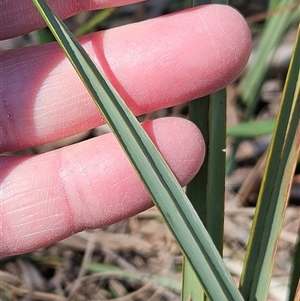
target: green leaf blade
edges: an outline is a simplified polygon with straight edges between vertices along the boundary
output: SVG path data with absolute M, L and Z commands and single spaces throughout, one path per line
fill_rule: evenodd
M 227 136 L 238 138 L 253 138 L 259 136 L 268 135 L 272 134 L 275 126 L 275 120 L 271 119 L 266 119 L 268 120 L 259 120 L 243 122 L 232 126 L 228 127 L 227 132 Z
M 299 126 L 300 106 L 300 99 L 299 95 L 300 87 L 299 75 L 300 55 L 300 26 L 298 29 L 298 35 L 285 86 L 274 132 L 267 161 L 267 164 L 259 194 L 258 201 L 250 237 L 249 246 L 246 253 L 246 258 L 241 280 L 241 291 L 245 299 L 254 300 L 266 300 L 268 292 L 267 288 L 271 280 L 274 260 L 277 244 L 282 226 L 290 188 L 290 183 L 293 176 L 299 152 L 299 131 L 296 130 Z
M 187 198 L 175 177 L 158 151 L 139 123 L 112 86 L 105 78 L 69 31 L 43 0 L 32 0 L 68 57 L 92 96 L 101 112 L 122 146 L 125 152 L 140 176 L 158 208 L 162 213 L 166 221 L 196 273 L 208 296 L 213 300 L 243 300 L 238 290 L 208 234 L 194 209 Z

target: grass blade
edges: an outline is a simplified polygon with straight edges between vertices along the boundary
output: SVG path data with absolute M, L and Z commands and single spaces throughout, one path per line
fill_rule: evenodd
M 101 112 L 146 186 L 156 205 L 163 215 L 166 221 L 196 273 L 208 296 L 213 300 L 243 300 L 211 239 L 194 209 L 178 183 L 176 179 L 155 147 L 134 116 L 112 86 L 98 69 L 68 29 L 43 0 L 32 0 L 60 45 L 63 49 L 92 96 Z
M 242 138 L 253 138 L 259 136 L 268 135 L 272 134 L 275 126 L 275 119 L 267 119 L 265 120 L 258 120 L 239 123 L 239 124 L 231 126 L 227 128 L 227 136 L 229 137 Z
M 299 94 L 300 88 L 299 74 L 300 56 L 300 25 L 298 31 L 298 36 L 286 81 L 273 137 L 271 144 L 265 172 L 262 183 L 258 199 L 257 208 L 255 214 L 241 280 L 241 291 L 245 299 L 250 300 L 266 300 L 268 293 L 267 287 L 268 287 L 271 279 L 276 248 L 282 226 L 286 205 L 287 205 L 291 179 L 293 177 L 296 164 L 298 158 L 300 137 L 299 127 L 300 105 L 300 98 Z
M 194 101 L 189 105 L 191 109 L 190 118 L 201 130 L 207 146 L 206 158 L 201 169 L 194 179 L 187 188 L 187 194 L 191 195 L 193 204 L 201 219 L 213 240 L 220 254 L 222 254 L 223 246 L 224 201 L 225 187 L 225 168 L 226 160 L 225 156 L 226 140 L 226 90 L 223 89 L 202 99 Z
M 193 101 L 189 103 L 189 119 L 198 126 L 203 135 L 207 149 L 206 156 L 201 169 L 195 177 L 187 186 L 187 194 L 194 207 L 211 237 L 219 253 L 222 254 L 223 246 L 224 218 L 225 169 L 226 163 L 225 151 L 226 145 L 226 89 L 223 89 L 215 93 Z M 206 296 L 188 262 L 185 259 L 183 273 L 183 287 L 182 300 L 207 300 Z M 227 0 L 193 0 L 193 6 L 204 4 L 211 3 L 227 4 Z
M 200 170 L 193 180 L 187 186 L 187 194 L 203 223 L 210 235 L 219 253 L 222 254 L 223 246 L 224 216 L 225 171 L 226 160 L 224 151 L 226 139 L 226 90 L 223 89 L 213 94 L 193 101 L 189 105 L 189 111 L 190 119 L 200 128 L 204 138 L 207 149 L 206 153 L 206 157 Z M 194 278 L 194 273 L 186 262 L 184 263 L 183 300 L 188 300 L 188 296 L 193 296 L 193 300 L 207 300 L 202 291 L 202 299 L 198 282 Z

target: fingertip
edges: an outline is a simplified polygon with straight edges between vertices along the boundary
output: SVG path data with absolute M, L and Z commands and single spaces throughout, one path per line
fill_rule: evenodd
M 224 83 L 221 84 L 225 86 L 232 82 L 243 70 L 247 63 L 252 49 L 252 41 L 250 29 L 245 19 L 235 8 L 225 5 L 215 4 L 217 5 L 211 5 L 206 8 L 213 11 L 211 13 L 212 22 L 215 22 L 216 18 L 218 20 L 216 26 L 210 28 L 212 38 L 215 37 L 215 42 L 218 38 L 221 42 L 218 47 L 220 50 L 215 52 L 215 57 L 216 61 L 215 66 L 223 66 L 219 69 L 221 78 L 224 73 Z
M 190 95 L 190 99 L 209 94 L 226 86 L 237 78 L 247 64 L 252 48 L 251 32 L 246 21 L 240 13 L 234 8 L 227 5 L 211 4 L 189 9 L 180 13 L 176 13 L 178 16 L 178 23 L 183 22 L 189 19 L 190 21 L 186 26 L 186 32 L 192 33 L 194 39 L 186 40 L 182 45 L 182 58 L 186 60 L 185 64 L 180 64 L 186 68 L 181 70 L 182 74 L 186 74 L 189 80 L 194 81 L 195 93 Z
M 150 121 L 143 124 L 144 128 L 154 143 L 162 154 L 180 183 L 183 186 L 190 182 L 199 170 L 203 162 L 205 155 L 205 145 L 203 137 L 200 131 L 196 125 L 188 120 L 181 118 L 170 117 L 166 118 L 162 118 L 154 121 Z

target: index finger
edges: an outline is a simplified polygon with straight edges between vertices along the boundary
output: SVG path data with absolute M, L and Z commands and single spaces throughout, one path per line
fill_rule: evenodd
M 132 111 L 137 115 L 180 104 L 220 89 L 232 82 L 245 66 L 251 49 L 251 38 L 247 24 L 235 10 L 223 5 L 208 5 L 166 16 L 97 33 L 81 38 L 80 41 L 92 58 L 102 70 Z M 104 123 L 102 118 L 75 71 L 58 46 L 54 43 L 7 52 L 0 56 L 0 73 L 5 75 L 0 78 L 1 93 L 0 110 L 0 151 L 10 151 L 32 147 L 88 130 Z

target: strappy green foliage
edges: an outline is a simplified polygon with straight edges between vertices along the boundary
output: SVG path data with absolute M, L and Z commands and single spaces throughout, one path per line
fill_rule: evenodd
M 224 153 L 226 132 L 225 121 L 225 90 L 220 91 L 203 99 L 191 102 L 190 107 L 190 118 L 202 129 L 208 148 L 208 154 L 202 170 L 188 187 L 187 192 L 193 204 L 186 197 L 176 179 L 149 138 L 113 87 L 95 65 L 74 37 L 43 0 L 32 0 L 36 6 L 87 88 L 99 109 L 129 158 L 180 245 L 186 258 L 184 272 L 182 300 L 205 300 L 207 297 L 212 300 L 266 300 L 273 267 L 273 261 L 288 199 L 289 185 L 299 153 L 299 118 L 300 114 L 299 81 L 300 46 L 299 35 L 287 78 L 280 109 L 276 123 L 265 172 L 261 188 L 240 286 L 241 294 L 233 281 L 221 258 L 222 248 L 224 205 L 224 173 L 220 172 L 220 165 L 225 170 L 225 158 Z M 227 133 L 237 137 L 258 134 L 256 125 L 252 123 L 252 132 L 246 132 L 247 128 L 229 129 Z M 295 285 L 299 272 L 299 259 L 295 258 L 295 265 L 291 279 L 291 293 L 289 299 L 291 301 L 295 293 Z M 274 121 L 264 122 L 266 127 L 260 134 L 268 133 L 274 129 Z M 213 2 L 188 0 L 189 5 L 195 5 Z M 263 75 L 255 90 L 259 91 Z M 272 24 L 276 21 L 269 20 L 267 24 Z M 293 0 L 283 0 L 283 4 Z M 246 101 L 250 108 L 254 105 Z M 225 1 L 212 1 L 217 4 Z M 206 227 L 212 238 L 207 234 Z M 248 91 L 242 94 L 249 95 Z
M 71 33 L 43 0 L 32 0 L 64 51 L 92 96 L 96 104 L 123 148 L 162 214 L 193 268 L 207 295 L 213 300 L 243 300 L 211 239 L 193 207 L 162 157 L 157 150 L 134 116 L 113 87 L 95 65 Z
M 222 254 L 223 246 L 224 216 L 225 171 L 226 157 L 225 158 L 226 138 L 226 89 L 223 89 L 215 93 L 190 102 L 189 107 L 189 118 L 201 129 L 207 148 L 206 157 L 200 170 L 193 180 L 187 186 L 187 194 L 202 221 L 210 235 L 220 254 Z M 183 274 L 183 295 L 182 300 L 207 300 L 206 295 L 189 264 L 185 260 Z M 227 4 L 227 0 L 192 0 L 192 6 L 212 3 Z
M 268 293 L 266 289 L 271 280 L 277 244 L 282 226 L 288 199 L 290 185 L 299 153 L 299 135 L 300 99 L 299 93 L 300 89 L 300 78 L 299 74 L 300 66 L 300 27 L 299 27 L 297 40 L 286 81 L 273 137 L 271 144 L 264 175 L 258 199 L 257 208 L 255 214 L 243 272 L 241 282 L 241 291 L 246 300 L 266 300 Z

